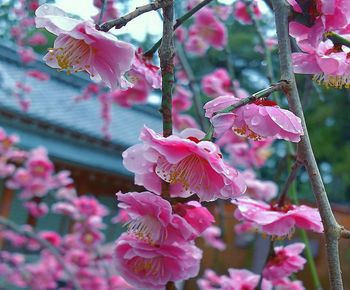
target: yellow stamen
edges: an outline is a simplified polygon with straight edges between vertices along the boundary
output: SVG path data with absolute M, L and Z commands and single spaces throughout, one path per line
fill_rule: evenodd
M 70 36 L 67 41 L 63 43 L 63 47 L 49 48 L 48 50 L 50 55 L 49 60 L 56 59 L 60 71 L 64 70 L 69 74 L 75 72 L 83 71 L 91 67 L 91 57 L 93 50 L 91 46 L 90 46 L 82 40 L 75 39 Z
M 326 75 L 322 73 L 320 74 L 318 74 L 314 75 L 313 80 L 319 84 L 319 85 L 323 85 L 327 88 L 333 87 L 339 89 L 344 88 L 342 87 L 349 88 L 350 88 L 350 75 L 342 75 L 338 76 Z

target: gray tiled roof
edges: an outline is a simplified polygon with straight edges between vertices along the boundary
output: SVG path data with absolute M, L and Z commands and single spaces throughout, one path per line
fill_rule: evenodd
M 31 119 L 61 128 L 103 141 L 103 135 L 101 131 L 102 124 L 102 120 L 100 116 L 100 105 L 97 99 L 75 103 L 73 97 L 79 95 L 84 87 L 90 82 L 85 76 L 72 75 L 67 77 L 64 72 L 57 72 L 53 69 L 47 67 L 40 60 L 30 67 L 32 68 L 39 69 L 51 75 L 50 81 L 43 82 L 30 78 L 26 78 L 26 83 L 32 87 L 32 92 L 28 95 L 31 100 L 31 105 L 29 111 L 24 115 Z M 123 108 L 116 105 L 112 109 L 112 120 L 110 126 L 110 130 L 112 137 L 111 141 L 103 144 L 114 145 L 115 148 L 119 148 L 119 153 L 124 149 L 138 142 L 138 137 L 140 130 L 144 124 L 158 132 L 161 128 L 160 116 L 156 108 L 149 106 L 140 106 L 130 109 Z M 9 95 L 5 88 L 11 88 L 15 86 L 16 81 L 25 79 L 25 70 L 18 61 L 15 51 L 7 46 L 0 45 L 0 73 L 3 89 L 0 88 L 0 109 L 11 112 L 17 115 L 22 115 L 24 114 L 20 109 L 14 96 Z M 22 140 L 25 147 L 30 135 L 42 134 L 46 132 L 40 132 L 40 128 L 33 130 L 33 127 L 29 135 L 27 129 L 27 138 Z M 26 123 L 15 125 L 20 130 L 26 129 Z M 57 133 L 47 132 L 53 139 L 61 136 Z M 4 126 L 7 121 L 0 118 L 0 126 Z M 76 143 L 78 151 L 82 145 L 81 141 Z M 14 121 L 8 123 L 8 127 L 14 127 Z M 76 140 L 69 140 L 73 145 Z M 88 142 L 82 146 L 89 146 Z M 16 132 L 17 131 L 12 128 L 9 129 Z

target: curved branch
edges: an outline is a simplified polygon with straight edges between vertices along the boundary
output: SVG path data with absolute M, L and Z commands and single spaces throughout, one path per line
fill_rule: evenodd
M 114 27 L 114 28 L 119 29 L 126 25 L 129 22 L 135 18 L 147 12 L 153 11 L 167 6 L 172 2 L 168 0 L 162 1 L 159 0 L 148 4 L 138 7 L 133 11 L 117 19 L 111 20 L 106 22 L 101 25 L 97 25 L 96 28 L 98 30 L 107 32 L 108 31 Z
M 185 14 L 176 20 L 176 22 L 174 26 L 173 25 L 173 30 L 175 30 L 191 17 L 193 15 L 202 8 L 214 0 L 205 0 L 203 1 L 194 7 Z M 161 38 L 154 44 L 152 48 L 145 52 L 144 55 L 148 57 L 152 57 L 153 55 L 157 50 L 160 46 L 162 41 L 162 38 Z
M 296 115 L 300 117 L 304 131 L 304 136 L 302 136 L 299 145 L 299 156 L 305 167 L 308 173 L 311 185 L 324 226 L 330 283 L 332 290 L 342 290 L 343 286 L 339 258 L 339 253 L 338 240 L 340 236 L 341 228 L 338 224 L 333 214 L 321 176 L 316 162 L 309 137 L 299 96 L 293 71 L 291 60 L 291 48 L 289 36 L 288 25 L 289 5 L 283 0 L 271 0 L 274 8 L 278 41 L 281 75 L 281 79 L 286 80 L 286 86 L 285 90 L 290 108 Z
M 0 217 L 0 225 L 2 225 L 12 230 L 17 233 L 30 238 L 34 240 L 40 244 L 43 248 L 45 248 L 50 251 L 52 255 L 56 258 L 57 262 L 61 265 L 67 276 L 69 278 L 73 285 L 76 290 L 81 290 L 81 288 L 78 282 L 71 271 L 67 266 L 61 255 L 57 249 L 51 245 L 48 241 L 44 239 L 32 232 L 21 229 L 20 226 L 9 220 L 3 217 Z

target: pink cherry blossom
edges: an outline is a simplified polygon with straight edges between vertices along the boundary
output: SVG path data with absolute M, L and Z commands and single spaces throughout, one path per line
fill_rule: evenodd
M 137 288 L 144 289 L 164 289 L 167 282 L 185 280 L 195 276 L 198 274 L 200 263 L 202 256 L 202 251 L 192 243 L 184 242 L 180 244 L 174 243 L 170 245 L 166 244 L 152 245 L 142 240 L 139 240 L 136 236 L 128 234 L 122 234 L 116 242 L 115 255 L 115 261 L 116 269 L 126 281 Z
M 196 32 L 190 31 L 190 33 L 187 40 L 186 39 L 185 46 L 187 52 L 194 54 L 192 55 L 202 56 L 204 55 L 209 47 L 208 43 L 202 38 L 198 35 L 197 36 Z
M 52 244 L 53 246 L 58 247 L 61 243 L 61 238 L 59 234 L 53 231 L 43 231 L 41 232 L 40 233 L 40 237 L 46 240 Z
M 149 93 L 151 89 L 150 85 L 146 80 L 144 76 L 136 72 L 132 74 L 135 78 L 134 80 L 135 82 L 133 86 L 128 88 L 125 90 L 116 90 L 107 95 L 105 94 L 100 96 L 100 98 L 109 98 L 111 102 L 113 102 L 123 107 L 129 108 L 136 104 L 143 104 L 147 103 Z
M 184 42 L 187 35 L 187 33 L 186 29 L 181 26 L 179 27 L 175 30 L 175 35 L 177 39 L 180 43 L 183 43 Z
M 255 199 L 261 200 L 268 201 L 277 196 L 277 186 L 274 182 L 270 181 L 264 181 L 257 179 L 255 174 L 254 171 L 250 170 L 245 170 L 245 171 L 241 173 L 244 178 L 247 185 L 247 189 L 246 194 L 252 198 Z
M 304 264 L 306 263 L 306 259 L 300 256 L 300 255 L 303 250 L 305 246 L 303 243 L 296 243 L 283 247 L 274 247 L 274 254 L 269 259 L 263 271 L 263 275 L 265 279 L 271 280 L 275 280 L 283 278 L 289 276 L 293 273 L 303 269 Z
M 46 179 L 54 172 L 54 168 L 53 164 L 48 158 L 46 150 L 43 148 L 39 148 L 37 149 L 32 151 L 32 153 L 28 160 L 27 159 L 26 165 L 30 174 L 34 177 L 36 177 Z
M 117 195 L 119 202 L 119 207 L 127 211 L 130 218 L 128 224 L 129 230 L 136 235 L 140 239 L 153 243 L 172 243 L 175 241 L 179 242 L 192 240 L 202 233 L 214 220 L 213 216 L 204 208 L 199 205 L 194 206 L 182 204 L 174 207 L 174 215 L 170 203 L 162 198 L 150 192 L 131 192 L 123 194 L 119 192 Z
M 117 212 L 119 213 L 113 218 L 111 220 L 112 223 L 117 223 L 124 224 L 128 222 L 129 220 L 130 222 L 130 218 L 128 213 L 127 210 L 121 209 Z
M 217 275 L 214 271 L 210 269 L 206 269 L 204 272 L 203 278 L 201 278 L 197 280 L 197 284 L 200 290 L 208 290 L 223 289 L 221 288 L 222 282 L 222 275 L 221 277 Z
M 18 53 L 20 57 L 22 62 L 27 65 L 28 64 L 29 64 L 36 60 L 36 56 L 32 48 L 28 47 L 29 48 L 20 48 L 18 52 Z
M 152 130 L 145 127 L 141 132 L 140 139 L 156 153 L 155 171 L 160 178 L 172 184 L 182 185 L 183 194 L 188 196 L 193 194 L 197 194 L 201 201 L 208 201 L 220 198 L 226 199 L 238 196 L 244 193 L 246 186 L 238 171 L 226 164 L 223 160 L 218 146 L 211 142 L 199 140 L 204 137 L 204 133 L 198 130 L 184 130 L 181 137 L 173 135 L 169 137 L 165 138 L 157 134 Z
M 280 237 L 290 235 L 293 233 L 295 227 L 301 228 L 307 230 L 311 230 L 318 233 L 323 232 L 323 227 L 320 215 L 317 209 L 303 205 L 299 206 L 290 204 L 284 206 L 280 208 L 276 205 L 271 205 L 261 201 L 256 201 L 249 198 L 239 198 L 231 201 L 234 204 L 238 206 L 235 212 L 235 217 L 239 220 L 243 220 L 255 223 L 258 228 L 263 232 L 269 235 L 278 236 Z
M 219 227 L 215 226 L 211 226 L 205 230 L 202 234 L 201 237 L 205 240 L 206 244 L 218 250 L 222 251 L 226 249 L 226 245 L 224 241 L 221 238 L 221 230 Z
M 173 125 L 176 131 L 180 132 L 186 129 L 191 128 L 199 128 L 199 126 L 197 122 L 191 115 L 186 114 L 182 114 L 174 113 L 173 111 Z
M 237 133 L 243 136 L 256 140 L 260 140 L 267 137 L 274 137 L 279 139 L 283 139 L 294 142 L 299 142 L 303 132 L 300 118 L 296 116 L 291 112 L 277 106 L 273 101 L 263 100 L 258 100 L 253 103 L 242 106 L 229 113 L 216 113 L 225 108 L 234 104 L 240 100 L 232 96 L 221 96 L 205 104 L 206 117 L 210 118 L 215 130 L 215 135 L 219 136 L 227 130 L 231 128 Z
M 302 282 L 298 280 L 294 280 L 292 281 L 287 278 L 283 278 L 285 279 L 280 279 L 272 281 L 275 290 L 305 290 L 305 289 Z
M 28 40 L 28 44 L 32 45 L 30 46 L 42 45 L 46 45 L 47 43 L 47 38 L 40 32 L 35 32 Z
M 33 201 L 29 201 L 24 203 L 24 207 L 27 209 L 29 214 L 34 217 L 37 218 L 41 217 L 47 214 L 49 210 L 47 205 L 44 203 L 38 203 Z
M 27 75 L 40 81 L 46 81 L 50 79 L 50 76 L 47 74 L 37 70 L 29 70 L 27 73 Z
M 189 109 L 191 107 L 192 103 L 191 96 L 192 98 L 192 93 L 183 87 L 178 85 L 178 86 L 175 87 L 174 96 L 173 94 L 172 102 L 173 110 L 177 112 L 181 111 L 185 111 Z
M 201 82 L 201 84 L 203 92 L 209 96 L 214 98 L 219 96 L 222 95 L 232 94 L 232 86 L 233 84 L 229 75 L 226 69 L 220 68 L 218 69 L 217 69 L 211 73 L 204 76 Z
M 249 14 L 247 5 L 244 1 L 238 0 L 240 1 L 236 1 L 234 5 L 234 17 L 239 21 L 244 24 L 251 24 L 252 22 L 252 20 L 250 14 Z M 257 19 L 261 18 L 262 15 L 260 10 L 258 6 L 256 1 L 255 1 L 251 4 L 252 13 L 253 11 L 254 15 Z
M 260 276 L 249 271 L 244 269 L 236 269 L 228 268 L 229 276 L 224 275 L 218 276 L 214 271 L 210 270 L 205 270 L 204 277 L 198 280 L 198 285 L 201 290 L 213 290 L 217 289 L 226 290 L 255 290 L 259 282 Z M 263 290 L 271 290 L 272 288 L 271 282 L 264 279 L 263 278 L 261 288 Z
M 226 46 L 228 39 L 226 26 L 218 20 L 214 14 L 214 12 L 212 9 L 205 7 L 200 10 L 195 16 L 194 24 L 191 26 L 190 31 L 191 34 L 196 34 L 202 38 L 206 42 L 213 47 L 220 50 Z
M 135 79 L 137 80 L 140 76 L 145 80 L 150 87 L 158 89 L 161 88 L 161 82 L 160 67 L 156 66 L 153 64 L 151 59 L 143 55 L 143 51 L 140 47 L 135 53 L 135 57 L 130 71 L 128 72 L 128 76 L 131 80 L 132 83 L 135 83 Z
M 173 210 L 176 214 L 180 216 L 193 228 L 192 239 L 195 238 L 201 234 L 216 221 L 207 208 L 202 206 L 199 202 L 192 201 L 185 203 L 178 203 L 173 206 Z
M 82 197 L 75 198 L 72 202 L 72 204 L 77 210 L 79 217 L 84 218 L 86 218 L 94 216 L 102 217 L 108 214 L 108 211 L 106 207 L 101 204 L 93 197 L 85 196 L 80 196 Z
M 350 49 L 345 47 L 340 50 L 335 48 L 331 40 L 327 40 L 324 42 L 320 42 L 316 48 L 311 48 L 304 52 L 297 53 L 293 53 L 292 57 L 294 72 L 304 74 L 315 74 L 314 78 L 319 84 L 323 84 L 327 87 L 331 87 L 342 88 L 343 86 L 348 87 L 350 86 L 350 62 L 347 56 L 350 51 Z
M 245 142 L 240 142 L 232 144 L 225 145 L 225 150 L 230 156 L 230 160 L 234 166 L 244 166 L 250 168 L 259 168 L 263 166 L 268 158 L 271 156 L 272 152 L 270 148 L 274 140 L 271 138 L 259 141 L 252 140 L 248 140 Z
M 130 44 L 120 41 L 111 34 L 96 30 L 94 24 L 90 21 L 80 21 L 68 17 L 64 11 L 52 5 L 45 4 L 36 9 L 36 24 L 37 28 L 45 28 L 50 32 L 57 35 L 54 46 L 44 58 L 47 64 L 52 67 L 69 72 L 86 71 L 94 81 L 101 81 L 110 88 L 115 89 L 126 84 L 122 74 L 130 69 L 134 56 L 134 49 Z

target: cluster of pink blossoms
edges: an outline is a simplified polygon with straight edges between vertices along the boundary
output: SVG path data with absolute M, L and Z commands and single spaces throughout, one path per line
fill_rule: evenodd
M 31 0 L 29 1 L 19 0 L 15 6 L 11 11 L 15 17 L 17 23 L 11 27 L 10 34 L 17 46 L 17 52 L 22 63 L 26 67 L 34 62 L 37 58 L 32 47 L 39 47 L 47 44 L 47 40 L 44 34 L 35 30 L 35 24 L 33 16 L 33 12 L 38 8 L 39 4 L 37 0 Z M 10 88 L 6 88 L 12 96 L 14 96 L 20 108 L 24 111 L 28 111 L 31 103 L 28 96 L 31 92 L 32 88 L 28 83 L 28 77 L 33 78 L 39 81 L 45 81 L 49 79 L 49 76 L 45 73 L 34 70 L 28 70 L 24 78 L 17 81 L 15 86 Z
M 240 226 L 239 229 L 245 228 L 246 231 L 255 229 L 272 236 L 279 237 L 291 236 L 294 232 L 295 227 L 320 233 L 323 232 L 323 226 L 320 215 L 317 209 L 303 205 L 299 206 L 291 204 L 286 204 L 280 207 L 275 203 L 268 204 L 262 201 L 255 200 L 245 197 L 232 200 L 233 204 L 238 205 L 234 215 L 237 220 L 242 221 L 245 226 L 244 227 Z
M 219 112 L 237 103 L 240 99 L 228 94 L 227 96 L 221 96 L 205 104 L 206 117 L 210 118 L 215 130 L 215 135 L 220 136 L 228 130 L 231 129 L 240 135 L 256 140 L 260 140 L 263 138 L 271 137 L 299 143 L 303 131 L 300 118 L 296 116 L 290 111 L 280 108 L 275 102 L 267 100 L 258 100 L 252 103 L 238 108 L 231 112 L 225 113 Z
M 13 173 L 11 177 L 7 179 L 6 186 L 9 188 L 19 190 L 19 198 L 26 201 L 24 205 L 25 207 L 33 217 L 39 217 L 45 215 L 48 211 L 47 205 L 41 202 L 41 198 L 48 194 L 49 191 L 64 187 L 72 183 L 72 181 L 69 175 L 70 173 L 66 171 L 62 171 L 54 176 L 54 167 L 52 162 L 50 161 L 44 148 L 38 148 L 27 153 L 26 160 L 23 167 L 18 167 Z
M 209 141 L 201 141 L 205 134 L 199 130 L 195 129 L 186 129 L 179 136 L 173 135 L 169 137 L 165 138 L 148 128 L 144 128 L 141 133 L 140 138 L 144 143 L 135 145 L 127 150 L 123 153 L 124 165 L 127 169 L 135 173 L 135 184 L 142 185 L 153 192 L 160 193 L 162 180 L 171 183 L 170 192 L 171 196 L 177 196 L 186 197 L 196 194 L 201 201 L 211 201 L 218 198 L 227 199 L 239 196 L 247 189 L 243 179 L 237 170 L 227 164 L 223 160 L 222 155 L 217 145 Z
M 304 74 L 315 74 L 314 78 L 318 83 L 322 83 L 327 87 L 337 87 L 335 88 L 349 87 L 350 83 L 350 63 L 349 56 L 350 48 L 335 39 L 328 39 L 328 37 L 334 33 L 348 41 L 350 40 L 349 36 L 350 30 L 350 17 L 349 2 L 336 0 L 320 1 L 312 1 L 308 8 L 304 8 L 298 4 L 298 1 L 293 0 L 289 0 L 295 14 L 302 15 L 302 21 L 298 22 L 297 20 L 290 22 L 290 33 L 295 39 L 302 52 L 293 53 L 294 72 Z
M 229 276 L 224 275 L 218 276 L 214 271 L 207 269 L 204 273 L 204 277 L 198 280 L 197 283 L 200 290 L 217 290 L 215 289 L 224 290 L 255 290 L 259 283 L 260 276 L 250 271 L 243 269 L 236 269 L 228 268 Z M 260 289 L 265 290 L 306 290 L 303 286 L 301 281 L 295 280 L 293 281 L 286 277 L 280 279 L 270 280 L 263 278 Z M 279 265 L 282 267 L 285 265 Z
M 150 192 L 130 192 L 123 194 L 118 192 L 119 207 L 127 211 L 128 216 L 128 232 L 121 235 L 116 243 L 115 255 L 116 267 L 118 271 L 128 282 L 137 287 L 144 289 L 164 289 L 165 285 L 170 281 L 178 281 L 185 280 L 198 274 L 200 261 L 202 256 L 202 251 L 196 247 L 193 240 L 214 222 L 214 219 L 207 209 L 196 202 L 191 202 L 184 204 L 176 204 L 172 206 L 169 202 L 157 195 Z

